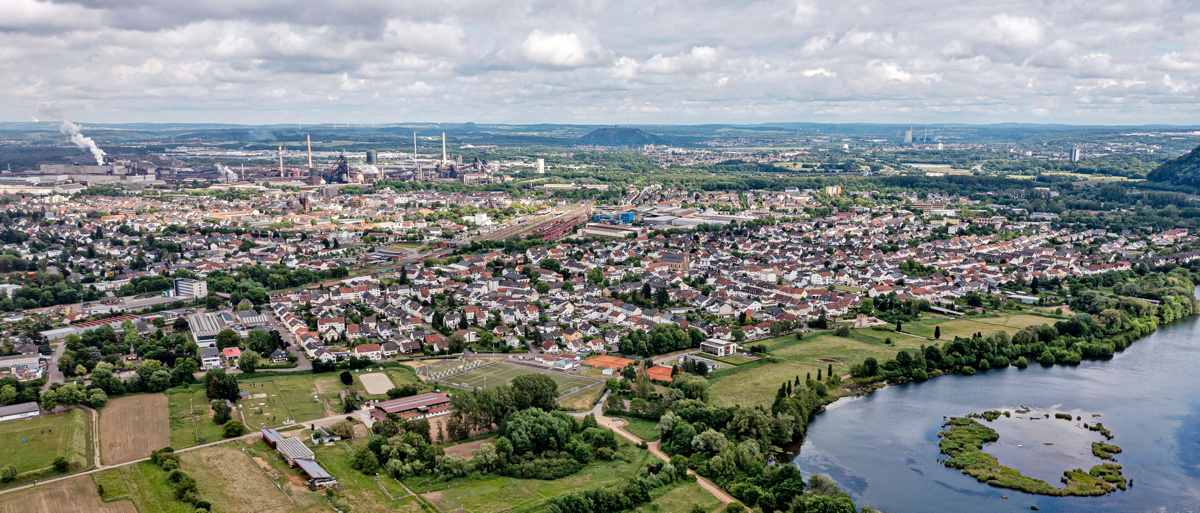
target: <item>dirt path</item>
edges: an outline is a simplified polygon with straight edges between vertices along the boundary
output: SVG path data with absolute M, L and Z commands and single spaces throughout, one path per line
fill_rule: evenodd
M 99 469 L 101 466 L 99 426 L 99 412 L 93 408 L 81 405 L 80 407 L 88 411 L 91 415 L 92 431 L 91 439 L 93 448 L 93 465 Z
M 636 444 L 645 443 L 640 438 L 623 429 L 624 421 L 615 422 L 602 414 L 601 406 L 604 402 L 609 392 L 606 392 L 594 408 L 587 412 L 571 414 L 578 417 L 582 417 L 592 413 L 599 424 L 603 427 L 611 429 L 618 434 Z M 687 473 L 696 477 L 697 483 L 723 503 L 724 507 L 739 502 L 707 479 L 697 474 L 692 470 L 688 468 Z M 665 461 L 670 461 L 670 457 L 659 449 L 660 440 L 647 444 L 649 451 L 657 457 Z

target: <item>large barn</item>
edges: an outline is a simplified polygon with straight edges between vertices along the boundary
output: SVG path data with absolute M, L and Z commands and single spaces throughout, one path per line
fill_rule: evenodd
M 449 397 L 441 393 L 427 393 L 376 403 L 371 410 L 371 416 L 378 420 L 386 418 L 388 414 L 394 414 L 407 419 L 417 419 L 431 417 L 447 413 L 451 410 Z

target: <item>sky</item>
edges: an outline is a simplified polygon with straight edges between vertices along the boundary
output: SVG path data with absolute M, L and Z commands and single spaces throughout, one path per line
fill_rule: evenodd
M 728 1 L 590 0 L 511 1 L 95 0 L 86 1 L 0 0 L 0 121 L 30 121 L 49 108 L 83 122 L 338 123 L 459 122 L 494 123 L 669 124 L 796 122 L 1195 124 L 1200 120 L 1200 22 L 1196 0 L 958 0 L 756 0 Z

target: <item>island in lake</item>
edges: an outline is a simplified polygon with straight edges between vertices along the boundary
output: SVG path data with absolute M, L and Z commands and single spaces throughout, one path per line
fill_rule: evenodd
M 1082 423 L 1082 416 L 1068 413 L 1035 413 L 1023 407 L 1015 418 L 1012 411 L 989 410 L 981 414 L 973 413 L 963 417 L 950 417 L 938 434 L 941 453 L 947 457 L 945 464 L 990 485 L 1035 494 L 1054 496 L 1099 496 L 1125 489 L 1132 484 L 1123 477 L 1115 455 L 1121 452 L 1120 447 L 1107 443 L 1114 435 L 1100 423 Z M 1057 487 L 1044 480 L 1025 475 L 1016 469 L 1001 463 L 997 457 L 984 451 L 984 445 L 1000 440 L 1000 434 L 979 420 L 991 423 L 1004 416 L 1006 422 L 1071 422 L 1071 428 L 1079 429 L 1081 436 L 1100 434 L 1106 441 L 1090 441 L 1091 457 L 1103 460 L 1086 471 L 1079 468 L 1064 471 L 1061 478 L 1062 488 Z

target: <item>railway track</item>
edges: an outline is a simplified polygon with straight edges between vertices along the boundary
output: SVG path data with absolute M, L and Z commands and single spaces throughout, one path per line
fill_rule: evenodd
M 592 210 L 593 201 L 588 201 L 583 203 L 571 205 L 549 214 L 538 216 L 527 216 L 514 221 L 512 225 L 503 228 L 480 237 L 479 240 L 492 241 L 501 241 L 513 236 L 523 237 L 535 232 L 548 234 L 560 231 L 564 222 L 569 221 L 578 222 L 581 218 L 585 218 Z M 563 235 L 558 233 L 555 237 Z

